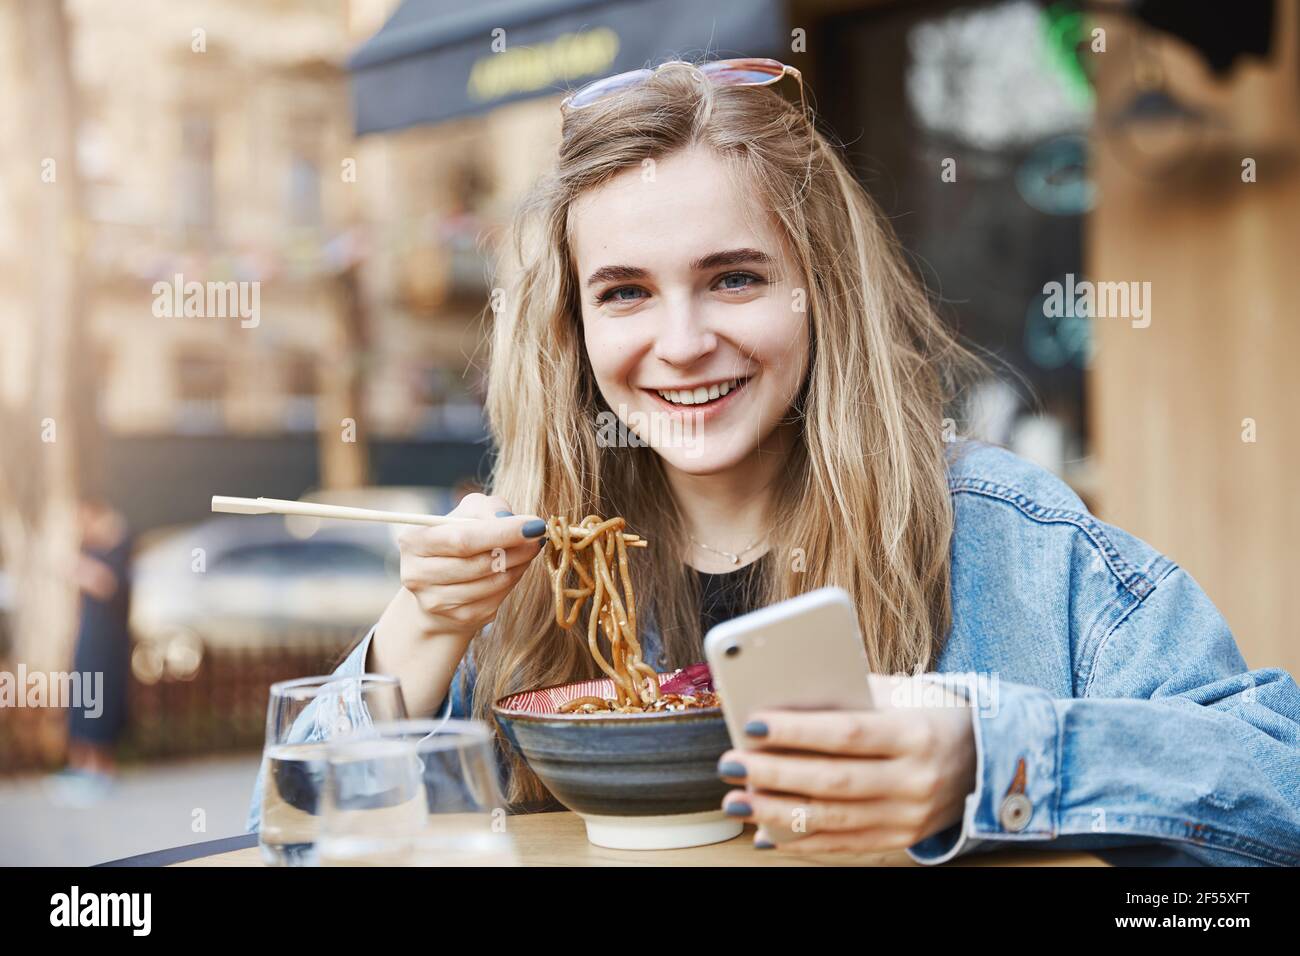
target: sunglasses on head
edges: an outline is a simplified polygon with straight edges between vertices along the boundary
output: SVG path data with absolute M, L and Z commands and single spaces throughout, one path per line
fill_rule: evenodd
M 774 84 L 786 75 L 793 76 L 799 83 L 801 107 L 804 107 L 804 90 L 800 70 L 769 58 L 738 58 L 712 61 L 697 65 L 678 60 L 668 61 L 652 69 L 646 68 L 625 72 L 591 82 L 564 98 L 560 105 L 562 112 L 583 108 L 608 97 L 643 84 L 658 71 L 669 67 L 680 66 L 696 68 L 714 84 L 722 86 L 764 86 Z

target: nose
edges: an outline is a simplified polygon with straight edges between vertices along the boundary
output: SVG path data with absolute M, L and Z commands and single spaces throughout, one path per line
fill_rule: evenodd
M 667 364 L 677 367 L 688 367 L 714 350 L 717 345 L 717 336 L 708 328 L 702 313 L 689 302 L 683 302 L 672 307 L 665 316 L 665 321 L 655 340 L 654 353 L 656 357 Z

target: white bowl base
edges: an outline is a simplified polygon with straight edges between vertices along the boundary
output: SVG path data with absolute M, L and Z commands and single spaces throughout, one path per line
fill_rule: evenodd
M 652 816 L 617 816 L 582 814 L 589 842 L 605 848 L 632 850 L 657 850 L 693 847 L 728 841 L 743 832 L 743 822 L 727 815 L 720 810 L 693 813 Z

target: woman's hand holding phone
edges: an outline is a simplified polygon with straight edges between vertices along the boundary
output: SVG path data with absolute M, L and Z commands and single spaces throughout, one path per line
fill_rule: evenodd
M 868 711 L 764 711 L 751 714 L 745 731 L 752 749 L 727 751 L 718 763 L 723 780 L 746 788 L 728 792 L 723 805 L 728 812 L 760 827 L 755 843 L 797 853 L 876 852 L 905 849 L 961 820 L 966 796 L 975 791 L 976 754 L 971 712 L 964 702 L 935 707 L 933 685 L 924 685 L 919 677 L 870 675 L 876 709 Z

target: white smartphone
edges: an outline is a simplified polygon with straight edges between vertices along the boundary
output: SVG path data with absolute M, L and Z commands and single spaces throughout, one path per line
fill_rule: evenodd
M 766 709 L 873 709 L 868 662 L 852 602 L 846 590 L 828 586 L 716 625 L 707 634 L 703 645 L 734 748 L 751 749 L 743 729 L 753 713 Z

